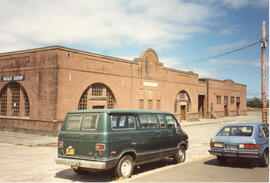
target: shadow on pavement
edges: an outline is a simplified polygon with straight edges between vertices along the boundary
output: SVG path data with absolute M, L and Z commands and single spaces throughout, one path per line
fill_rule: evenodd
M 209 160 L 204 162 L 204 164 L 212 166 L 228 167 L 235 168 L 241 168 L 252 169 L 256 167 L 261 167 L 260 161 L 259 163 L 258 160 L 248 159 L 238 159 L 228 158 L 225 163 L 219 163 L 216 158 L 213 159 Z
M 86 182 L 104 182 L 115 181 L 120 180 L 114 174 L 113 170 L 100 171 L 96 172 L 85 172 L 82 174 L 78 174 L 73 171 L 73 169 L 69 168 L 70 169 L 63 170 L 56 173 L 55 177 L 61 179 L 65 179 L 73 181 Z M 174 161 L 173 160 L 168 158 L 169 159 L 163 159 L 159 161 L 142 165 L 140 166 L 135 166 L 134 169 L 133 175 L 136 175 L 145 172 L 157 169 L 171 165 L 174 165 Z
M 163 159 L 159 161 L 146 164 L 140 166 L 136 166 L 134 170 L 133 175 L 135 175 L 145 172 L 161 168 L 171 165 L 174 165 L 174 163 L 173 159 L 165 158 L 167 159 Z
M 80 175 L 74 172 L 73 169 L 70 168 L 70 169 L 63 170 L 59 172 L 57 172 L 55 176 L 56 178 L 65 179 L 73 181 L 86 182 L 104 182 L 115 181 L 116 179 L 114 175 L 112 170 L 101 171 L 97 172 L 86 172 Z

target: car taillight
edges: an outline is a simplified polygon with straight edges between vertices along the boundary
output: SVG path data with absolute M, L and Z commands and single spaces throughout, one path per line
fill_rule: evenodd
M 104 151 L 105 149 L 105 144 L 96 144 L 96 150 L 99 150 Z
M 212 142 L 210 143 L 210 147 L 221 148 L 225 147 L 224 146 L 224 143 Z
M 64 147 L 63 146 L 63 142 L 62 141 L 58 141 L 57 143 L 57 147 L 60 148 Z
M 258 144 L 239 144 L 239 148 L 244 149 L 258 149 Z

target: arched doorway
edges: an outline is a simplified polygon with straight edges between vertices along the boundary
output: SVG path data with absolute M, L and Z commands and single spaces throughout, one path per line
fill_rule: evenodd
M 111 108 L 115 108 L 116 106 L 116 101 L 114 96 L 110 88 L 105 85 L 101 83 L 95 83 L 86 88 L 81 97 L 79 102 L 78 109 L 94 109 Z
M 0 115 L 3 116 L 13 116 L 24 117 L 29 116 L 30 110 L 30 105 L 28 96 L 26 91 L 23 86 L 16 82 L 10 82 L 4 86 L 0 92 Z
M 183 90 L 181 91 L 177 94 L 175 101 L 174 110 L 175 113 L 179 114 L 179 120 L 182 121 L 186 121 L 187 119 L 187 114 L 190 110 L 191 105 L 191 101 L 189 96 L 187 92 Z

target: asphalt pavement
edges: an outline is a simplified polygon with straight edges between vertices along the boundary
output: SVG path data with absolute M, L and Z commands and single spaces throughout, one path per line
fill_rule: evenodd
M 38 182 L 43 181 L 48 182 L 72 182 L 80 181 L 84 182 L 95 181 L 121 181 L 121 180 L 113 178 L 110 173 L 98 173 L 87 175 L 77 176 L 68 166 L 56 164 L 54 160 L 57 155 L 57 150 L 56 145 L 57 141 L 57 137 L 49 136 L 45 134 L 29 134 L 2 130 L 0 133 L 0 150 L 2 154 L 2 158 L 0 160 L 0 164 L 5 165 L 4 169 L 5 171 L 0 172 L 0 182 L 10 182 L 17 181 Z M 201 119 L 200 121 L 180 123 L 183 129 L 189 136 L 189 148 L 187 151 L 187 157 L 186 162 L 175 166 L 171 161 L 166 160 L 157 162 L 139 167 L 135 167 L 134 175 L 130 180 L 137 177 L 137 174 L 140 177 L 157 171 L 162 172 L 171 167 L 181 167 L 187 164 L 192 164 L 208 158 L 216 159 L 214 156 L 210 156 L 208 152 L 209 146 L 209 140 L 216 130 L 226 123 L 243 122 L 250 122 L 259 121 L 261 118 L 261 113 L 257 112 L 249 112 L 247 116 L 239 116 L 214 119 Z

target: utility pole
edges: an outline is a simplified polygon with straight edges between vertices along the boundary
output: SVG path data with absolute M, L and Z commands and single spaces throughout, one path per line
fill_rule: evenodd
M 266 93 L 266 75 L 265 62 L 265 58 L 266 40 L 266 34 L 265 25 L 265 21 L 262 21 L 262 31 L 261 48 L 261 89 L 262 107 L 262 122 L 264 123 L 268 123 L 267 114 L 267 110 Z

